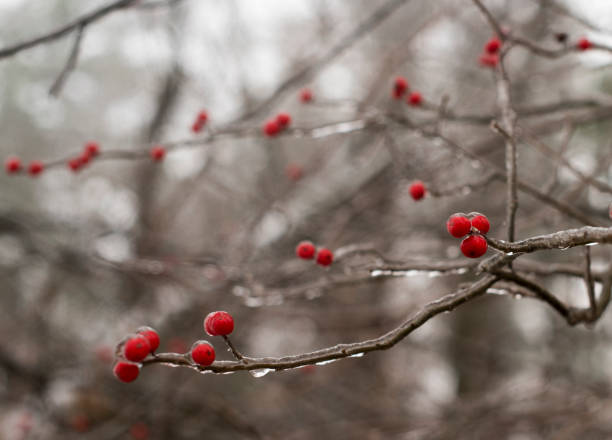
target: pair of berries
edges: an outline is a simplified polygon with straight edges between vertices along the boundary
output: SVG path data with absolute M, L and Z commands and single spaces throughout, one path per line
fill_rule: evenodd
M 466 257 L 473 258 L 478 258 L 485 254 L 488 246 L 485 238 L 481 234 L 486 234 L 490 228 L 490 224 L 486 216 L 478 213 L 470 213 L 467 216 L 461 213 L 457 213 L 450 216 L 446 224 L 447 230 L 453 237 L 458 238 L 466 236 L 461 243 L 460 248 L 462 252 Z
M 78 171 L 85 166 L 94 158 L 99 155 L 100 151 L 100 147 L 98 143 L 94 142 L 88 142 L 84 147 L 83 151 L 80 155 L 68 160 L 68 167 L 74 172 Z
M 291 116 L 287 113 L 281 111 L 276 117 L 265 122 L 262 128 L 265 135 L 269 137 L 274 137 L 282 131 L 289 127 L 291 120 Z
M 421 199 L 425 196 L 426 189 L 424 183 L 421 181 L 415 181 L 410 185 L 409 190 L 410 194 L 412 198 L 416 201 L 420 200 Z
M 228 312 L 222 311 L 216 311 L 207 315 L 204 321 L 204 328 L 207 334 L 211 336 L 226 336 L 232 333 L 234 329 L 234 319 Z M 191 360 L 201 366 L 209 366 L 215 361 L 215 351 L 213 346 L 207 341 L 201 340 L 194 343 L 190 351 Z
M 313 99 L 313 95 L 312 91 L 308 88 L 303 88 L 300 92 L 299 98 L 302 103 L 308 103 L 312 101 Z
M 202 131 L 208 120 L 208 114 L 205 110 L 201 110 L 197 115 L 195 120 L 192 125 L 191 129 L 193 133 L 198 133 Z
M 317 250 L 313 243 L 309 241 L 302 241 L 297 245 L 296 250 L 296 254 L 299 258 L 306 259 L 311 259 L 315 258 L 316 253 L 316 263 L 322 266 L 328 266 L 332 264 L 333 260 L 333 252 L 326 248 L 321 248 Z
M 128 337 L 121 343 L 121 355 L 125 360 L 118 361 L 114 366 L 113 371 L 116 377 L 121 381 L 127 383 L 131 382 L 137 379 L 141 367 L 140 362 L 146 358 L 150 354 L 154 353 L 160 345 L 160 339 L 158 333 L 150 327 L 140 327 L 134 335 Z
M 395 99 L 401 99 L 406 93 L 410 89 L 407 81 L 404 77 L 398 76 L 400 77 L 396 77 L 392 90 L 392 97 Z M 409 104 L 413 106 L 419 106 L 422 102 L 422 95 L 418 92 L 414 91 L 407 96 L 406 101 Z

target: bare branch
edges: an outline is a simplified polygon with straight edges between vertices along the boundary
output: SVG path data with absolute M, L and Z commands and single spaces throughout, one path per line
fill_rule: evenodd
M 76 66 L 80 50 L 82 38 L 83 37 L 84 25 L 82 25 L 77 28 L 72 49 L 64 67 L 51 87 L 49 91 L 50 95 L 57 97 L 71 72 L 73 71 Z

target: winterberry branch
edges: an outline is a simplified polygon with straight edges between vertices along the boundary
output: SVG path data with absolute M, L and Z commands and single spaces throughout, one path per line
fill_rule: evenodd
M 244 357 L 235 347 L 227 335 L 222 335 L 223 338 L 225 342 L 228 346 L 234 356 L 237 360 L 241 361 L 245 358 Z

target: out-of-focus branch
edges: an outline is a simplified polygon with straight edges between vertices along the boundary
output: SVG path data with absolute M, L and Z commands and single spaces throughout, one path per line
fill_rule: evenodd
M 66 62 L 64 67 L 49 90 L 49 94 L 53 96 L 58 96 L 66 81 L 71 72 L 73 71 L 76 66 L 80 50 L 82 38 L 83 37 L 84 25 L 81 25 L 77 28 L 72 49 Z

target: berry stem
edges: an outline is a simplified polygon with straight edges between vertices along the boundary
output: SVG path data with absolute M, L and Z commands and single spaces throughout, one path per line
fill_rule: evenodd
M 241 361 L 245 358 L 244 357 L 235 347 L 227 335 L 222 335 L 223 338 L 226 343 L 234 356 L 236 359 Z

